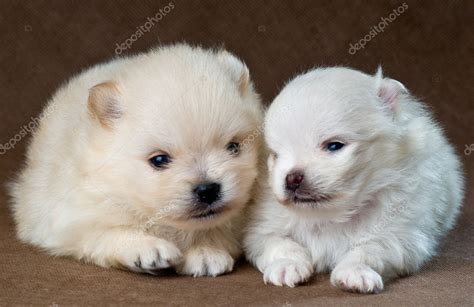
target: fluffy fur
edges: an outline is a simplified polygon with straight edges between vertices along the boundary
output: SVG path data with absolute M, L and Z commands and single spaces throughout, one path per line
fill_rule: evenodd
M 152 273 L 159 269 L 172 267 L 182 274 L 215 276 L 232 270 L 234 259 L 240 255 L 241 212 L 252 199 L 253 187 L 257 174 L 258 139 L 232 153 L 227 146 L 230 142 L 239 143 L 259 126 L 263 118 L 259 97 L 254 92 L 247 67 L 236 57 L 225 51 L 211 51 L 182 44 L 157 49 L 132 57 L 120 58 L 85 71 L 60 88 L 49 103 L 49 113 L 34 135 L 27 153 L 26 166 L 12 187 L 13 209 L 19 236 L 22 240 L 43 248 L 55 255 L 70 256 L 102 266 L 124 267 L 134 271 Z M 222 184 L 221 198 L 209 208 L 198 207 L 193 191 L 196 185 L 210 181 Z M 150 156 L 168 154 L 172 162 L 159 170 L 150 164 Z
M 400 82 L 382 77 L 381 69 L 374 77 L 348 68 L 327 68 L 313 70 L 292 80 L 281 92 L 271 106 L 265 119 L 265 139 L 271 151 L 269 159 L 269 188 L 256 209 L 244 240 L 247 258 L 263 273 L 265 282 L 292 287 L 309 279 L 313 272 L 331 272 L 331 283 L 344 290 L 368 293 L 383 290 L 383 279 L 414 272 L 433 255 L 440 240 L 454 224 L 462 202 L 463 192 L 463 179 L 460 163 L 441 129 L 424 106 L 409 94 Z M 286 176 L 296 170 L 304 175 L 302 183 L 294 193 L 286 188 Z M 340 150 L 330 151 L 328 146 L 332 141 L 346 144 Z

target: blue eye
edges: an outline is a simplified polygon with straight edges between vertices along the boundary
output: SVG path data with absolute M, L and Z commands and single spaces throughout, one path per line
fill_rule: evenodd
M 171 162 L 171 158 L 167 155 L 156 155 L 149 159 L 150 162 L 155 168 L 160 169 L 164 168 L 167 164 Z
M 331 142 L 326 145 L 326 150 L 332 152 L 337 151 L 341 149 L 345 146 L 345 144 L 338 142 Z

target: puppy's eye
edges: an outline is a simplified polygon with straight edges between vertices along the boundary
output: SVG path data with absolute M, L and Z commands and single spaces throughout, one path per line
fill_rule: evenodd
M 149 160 L 152 166 L 158 169 L 161 169 L 165 167 L 171 162 L 171 158 L 167 155 L 163 154 L 159 155 L 157 155 L 150 158 Z
M 233 155 L 238 155 L 240 152 L 240 144 L 235 142 L 229 142 L 231 143 L 227 144 L 226 149 L 228 151 Z
M 346 145 L 340 142 L 328 142 L 325 149 L 330 152 L 334 152 L 339 150 L 343 148 Z

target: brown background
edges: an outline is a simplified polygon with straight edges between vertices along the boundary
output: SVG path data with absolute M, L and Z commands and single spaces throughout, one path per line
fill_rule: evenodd
M 328 276 L 318 276 L 308 285 L 293 289 L 264 286 L 261 274 L 242 261 L 234 273 L 216 278 L 195 279 L 171 274 L 161 277 L 146 276 L 115 270 L 107 270 L 65 259 L 53 259 L 40 251 L 20 243 L 15 238 L 13 225 L 7 206 L 7 199 L 3 187 L 0 194 L 0 305 L 19 304 L 49 305 L 88 304 L 237 305 L 261 305 L 290 306 L 321 304 L 356 304 L 473 305 L 473 280 L 474 228 L 471 221 L 474 217 L 473 200 L 474 151 L 470 156 L 463 154 L 466 144 L 474 144 L 473 67 L 473 35 L 474 1 L 407 1 L 407 10 L 353 56 L 348 53 L 349 45 L 358 41 L 403 1 L 233 1 L 194 1 L 172 0 L 176 7 L 126 52 L 140 52 L 158 44 L 185 41 L 210 46 L 224 46 L 242 57 L 247 63 L 257 87 L 266 102 L 270 102 L 288 78 L 313 66 L 330 65 L 347 65 L 369 72 L 374 72 L 378 64 L 383 64 L 386 74 L 403 82 L 412 92 L 430 105 L 452 141 L 464 163 L 467 178 L 466 199 L 459 225 L 446 241 L 438 257 L 417 274 L 388 284 L 383 294 L 368 296 L 344 293 L 329 286 Z M 113 57 L 116 44 L 124 41 L 169 1 L 13 1 L 1 0 L 0 5 L 0 124 L 0 143 L 7 143 L 33 116 L 37 116 L 47 99 L 62 82 L 82 69 Z M 0 156 L 0 181 L 5 183 L 21 165 L 27 140 L 21 140 L 14 149 Z

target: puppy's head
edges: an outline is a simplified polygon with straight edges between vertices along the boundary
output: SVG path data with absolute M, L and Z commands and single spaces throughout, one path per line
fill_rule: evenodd
M 318 69 L 296 78 L 287 85 L 271 105 L 265 120 L 265 130 L 266 140 L 271 152 L 268 163 L 270 171 L 270 183 L 278 201 L 293 208 L 309 208 L 313 212 L 341 215 L 355 211 L 356 207 L 365 201 L 364 195 L 377 188 L 377 178 L 383 175 L 380 170 L 399 158 L 401 154 L 397 139 L 399 129 L 395 119 L 398 115 L 399 100 L 406 91 L 402 84 L 394 80 L 382 78 L 380 69 L 376 76 L 371 76 L 345 68 L 332 68 L 328 69 Z
M 257 172 L 259 138 L 254 136 L 251 143 L 247 140 L 256 130 L 261 123 L 262 113 L 258 96 L 254 92 L 247 67 L 234 56 L 224 51 L 209 51 L 184 45 L 180 45 L 153 51 L 147 54 L 127 60 L 120 76 L 92 88 L 89 95 L 89 111 L 93 144 L 88 165 L 95 165 L 87 171 L 97 189 L 116 203 L 120 203 L 146 217 L 153 223 L 164 223 L 183 228 L 195 228 L 210 227 L 222 222 L 240 210 L 249 200 Z

